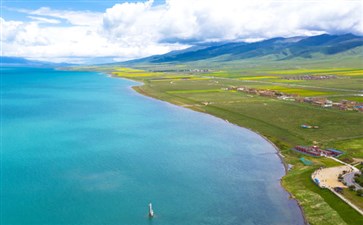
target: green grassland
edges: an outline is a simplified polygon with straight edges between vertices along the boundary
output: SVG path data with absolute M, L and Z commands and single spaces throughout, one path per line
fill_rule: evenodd
M 318 166 L 310 167 L 300 166 L 289 172 L 283 179 L 283 184 L 299 202 L 303 209 L 306 217 L 310 224 L 361 224 L 363 220 L 362 216 L 348 206 L 331 192 L 329 190 L 320 188 L 312 182 L 310 176 Z
M 348 199 L 354 203 L 356 205 L 361 208 L 363 208 L 363 201 L 360 201 L 361 196 L 360 198 L 357 198 L 356 194 L 357 195 L 355 191 L 352 191 L 348 189 L 346 190 L 344 190 L 343 195 Z
M 281 91 L 285 93 L 296 94 L 305 97 L 326 97 L 335 101 L 343 99 L 361 101 L 363 92 L 363 71 L 361 67 L 361 61 L 348 55 L 344 62 L 335 60 L 334 68 L 330 68 L 332 61 L 323 59 L 311 61 L 300 60 L 295 64 L 291 62 L 264 62 L 260 64 L 256 61 L 230 62 L 216 64 L 201 61 L 193 63 L 176 65 L 172 64 L 139 65 L 132 69 L 108 66 L 87 68 L 86 69 L 103 71 L 118 77 L 122 77 L 143 82 L 143 85 L 133 88 L 140 93 L 198 111 L 214 115 L 237 125 L 251 129 L 266 137 L 278 147 L 284 158 L 285 163 L 293 165 L 293 169 L 283 178 L 282 184 L 299 202 L 309 223 L 314 224 L 363 224 L 363 217 L 328 190 L 317 187 L 310 178 L 311 173 L 316 169 L 322 166 L 328 167 L 337 166 L 337 162 L 327 159 L 303 156 L 313 162 L 313 166 L 305 166 L 298 160 L 302 155 L 290 150 L 294 145 L 308 145 L 316 143 L 324 147 L 329 147 L 343 150 L 346 154 L 340 158 L 348 161 L 352 158 L 363 158 L 363 114 L 355 111 L 343 111 L 331 108 L 324 108 L 308 104 L 281 100 L 274 98 L 264 97 L 225 89 L 232 86 L 243 86 Z M 301 75 L 335 75 L 338 79 L 318 80 L 288 80 L 287 77 Z M 348 197 L 362 208 L 363 198 L 347 192 Z M 301 124 L 319 125 L 319 129 L 302 129 Z M 198 73 L 187 69 L 208 69 L 208 72 Z

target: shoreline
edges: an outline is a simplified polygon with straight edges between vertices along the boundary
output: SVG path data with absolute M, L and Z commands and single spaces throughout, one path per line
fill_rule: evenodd
M 140 83 L 140 85 L 133 86 L 129 86 L 137 93 L 138 93 L 142 96 L 150 98 L 154 100 L 163 101 L 161 102 L 166 102 L 175 106 L 185 108 L 183 109 L 188 109 L 208 115 L 224 121 L 240 128 L 246 129 L 256 134 L 261 137 L 265 140 L 270 144 L 272 145 L 275 150 L 275 153 L 278 157 L 284 168 L 284 174 L 279 180 L 280 186 L 289 194 L 289 198 L 294 200 L 299 208 L 302 216 L 304 224 L 307 225 L 309 224 L 307 220 L 306 216 L 300 203 L 283 185 L 282 182 L 282 178 L 287 175 L 288 171 L 288 165 L 284 159 L 284 157 L 281 153 L 280 149 L 270 140 L 259 132 L 251 129 L 250 128 L 242 127 L 234 123 L 232 123 L 225 119 L 205 112 L 195 110 L 192 108 L 185 107 L 181 105 L 175 104 L 174 103 L 162 100 L 147 94 L 146 92 L 140 91 L 139 87 L 140 87 L 146 84 L 145 83 L 127 78 L 122 77 L 109 73 L 105 73 L 108 77 L 113 78 L 119 78 L 127 80 L 134 82 Z

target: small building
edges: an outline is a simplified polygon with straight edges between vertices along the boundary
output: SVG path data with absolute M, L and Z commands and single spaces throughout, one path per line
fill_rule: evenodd
M 296 147 L 291 150 L 293 150 L 303 154 L 309 155 L 315 157 L 327 156 L 334 157 L 338 157 L 343 154 L 343 152 L 339 150 L 328 148 L 330 149 L 322 149 L 317 146 L 313 145 L 315 146 L 294 146 Z

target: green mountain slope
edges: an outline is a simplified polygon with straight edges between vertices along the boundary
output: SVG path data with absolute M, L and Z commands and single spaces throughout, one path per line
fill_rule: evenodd
M 306 37 L 280 38 L 275 38 L 254 43 L 236 42 L 217 44 L 207 47 L 194 47 L 180 51 L 176 51 L 161 55 L 153 56 L 146 58 L 125 62 L 121 64 L 140 64 L 181 63 L 200 61 L 226 62 L 230 61 L 254 59 L 266 59 L 279 61 L 281 60 L 312 59 L 325 57 L 335 57 L 340 54 L 346 55 L 345 52 L 352 56 L 363 57 L 363 52 L 360 50 L 363 45 L 363 37 L 352 35 L 354 34 L 334 35 L 323 34 L 318 36 Z

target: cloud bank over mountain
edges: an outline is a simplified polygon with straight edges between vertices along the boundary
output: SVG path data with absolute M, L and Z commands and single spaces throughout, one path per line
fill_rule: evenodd
M 25 9 L 9 9 L 26 15 L 27 20 L 10 20 L 1 17 L 2 39 L 3 55 L 24 57 L 28 58 L 55 61 L 82 62 L 83 58 L 94 57 L 112 57 L 123 60 L 165 53 L 169 51 L 187 47 L 195 43 L 217 41 L 252 41 L 276 37 L 308 36 L 325 33 L 334 34 L 352 33 L 358 35 L 363 35 L 363 3 L 359 1 L 330 0 L 308 1 L 295 0 L 285 1 L 268 1 L 260 0 L 250 1 L 228 0 L 168 0 L 162 4 L 154 4 L 151 0 L 143 2 L 119 3 L 103 12 L 62 10 L 45 7 L 33 10 Z

